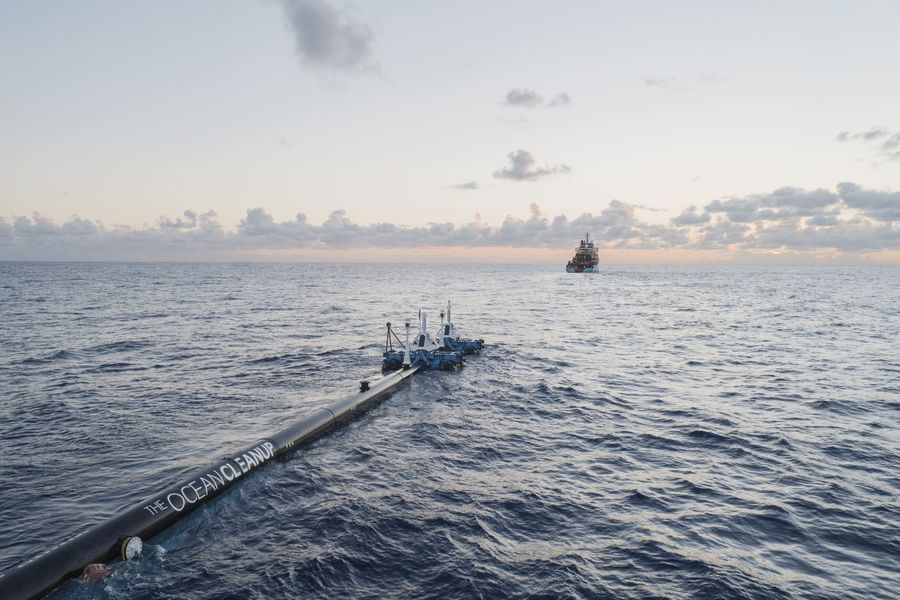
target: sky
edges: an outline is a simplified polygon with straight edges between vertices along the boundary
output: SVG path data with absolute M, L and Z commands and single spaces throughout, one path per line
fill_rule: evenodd
M 664 2 L 528 1 L 467 2 L 295 0 L 0 1 L 0 260 L 426 260 L 564 263 L 587 230 L 601 247 L 601 260 L 613 262 L 765 262 L 900 264 L 900 39 L 900 3 L 893 1 Z

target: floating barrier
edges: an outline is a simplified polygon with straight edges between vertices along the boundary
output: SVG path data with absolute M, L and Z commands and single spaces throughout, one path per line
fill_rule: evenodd
M 155 494 L 143 502 L 91 528 L 61 545 L 11 569 L 0 577 L 0 600 L 39 598 L 70 578 L 92 574 L 85 572 L 86 566 L 118 559 L 130 559 L 140 556 L 143 539 L 149 538 L 191 513 L 273 459 L 319 436 L 338 423 L 355 416 L 374 403 L 391 394 L 424 366 L 413 365 L 407 368 L 375 379 L 360 382 L 360 391 L 317 410 L 299 421 L 267 438 L 262 439 L 195 473 L 186 479 Z
M 420 311 L 420 332 L 410 344 L 410 322 L 405 322 L 406 344 L 401 343 L 389 322 L 382 369 L 391 372 L 374 379 L 361 381 L 359 391 L 317 410 L 290 426 L 198 471 L 179 483 L 164 489 L 146 500 L 95 526 L 66 542 L 18 565 L 0 576 L 0 600 L 39 598 L 70 578 L 81 576 L 92 581 L 103 577 L 106 572 L 105 563 L 115 559 L 130 560 L 140 556 L 144 539 L 148 539 L 222 493 L 265 464 L 326 432 L 340 422 L 352 418 L 374 403 L 390 395 L 416 373 L 426 369 L 454 370 L 463 365 L 467 354 L 480 351 L 484 340 L 470 340 L 457 337 L 450 318 L 450 306 L 448 302 L 446 326 L 442 318 L 440 342 L 427 333 L 427 317 Z M 394 350 L 393 339 L 400 343 L 402 350 Z

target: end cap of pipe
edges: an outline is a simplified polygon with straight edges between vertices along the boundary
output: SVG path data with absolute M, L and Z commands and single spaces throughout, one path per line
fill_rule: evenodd
M 141 557 L 143 548 L 143 543 L 141 538 L 137 536 L 130 536 L 123 539 L 120 545 L 120 555 L 123 561 L 135 560 Z

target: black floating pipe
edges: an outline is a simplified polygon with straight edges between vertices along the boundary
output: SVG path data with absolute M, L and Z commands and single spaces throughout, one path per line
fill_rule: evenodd
M 195 473 L 181 483 L 170 487 L 62 544 L 11 569 L 0 577 L 0 599 L 28 599 L 41 597 L 69 578 L 80 576 L 87 564 L 104 563 L 124 555 L 123 546 L 133 536 L 148 539 L 187 515 L 275 457 L 291 450 L 323 433 L 337 422 L 353 417 L 369 405 L 389 395 L 421 368 L 416 366 L 369 382 L 368 389 L 350 395 L 314 412 L 296 423 L 239 451 L 234 454 Z

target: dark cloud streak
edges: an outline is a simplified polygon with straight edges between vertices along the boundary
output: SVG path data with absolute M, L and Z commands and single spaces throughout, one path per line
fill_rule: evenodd
M 305 65 L 312 68 L 348 71 L 361 71 L 374 69 L 372 62 L 372 46 L 374 35 L 367 25 L 355 19 L 324 0 L 277 0 L 282 6 L 287 24 L 294 37 L 297 54 Z
M 536 160 L 530 152 L 523 150 L 517 150 L 507 155 L 510 163 L 507 167 L 498 170 L 493 173 L 494 177 L 500 179 L 507 179 L 515 181 L 534 181 L 552 175 L 569 173 L 572 169 L 567 165 L 563 164 L 557 165 L 548 165 L 541 167 L 537 166 Z
M 541 95 L 527 88 L 514 88 L 507 93 L 505 104 L 509 105 L 528 108 L 534 108 L 543 105 L 544 100 Z
M 835 139 L 839 142 L 849 142 L 854 141 L 863 143 L 874 149 L 877 154 L 883 158 L 889 160 L 900 160 L 900 132 L 894 132 L 884 127 L 875 126 L 866 131 L 853 133 L 846 131 L 839 133 Z
M 508 106 L 524 108 L 536 108 L 545 107 L 552 108 L 566 106 L 572 103 L 572 99 L 567 93 L 561 92 L 553 96 L 549 101 L 545 101 L 544 97 L 538 93 L 528 88 L 514 88 L 507 93 L 504 103 Z

